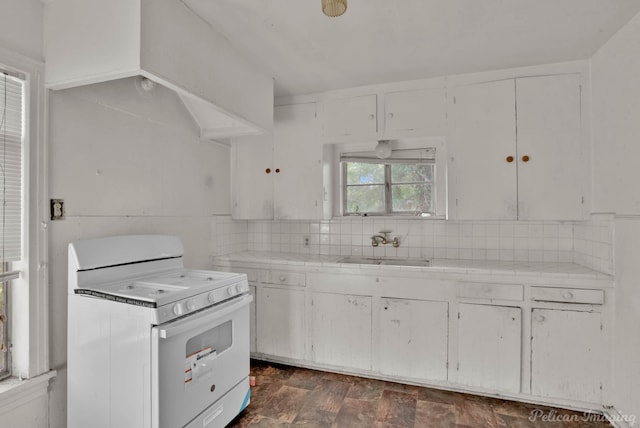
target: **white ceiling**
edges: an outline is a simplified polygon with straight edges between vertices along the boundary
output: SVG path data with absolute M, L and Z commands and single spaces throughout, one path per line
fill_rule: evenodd
M 332 19 L 321 13 L 321 0 L 181 0 L 228 39 L 236 48 L 261 66 L 275 78 L 276 95 L 302 94 L 348 87 L 564 61 L 588 58 L 640 10 L 639 0 L 348 0 L 348 10 L 343 16 Z

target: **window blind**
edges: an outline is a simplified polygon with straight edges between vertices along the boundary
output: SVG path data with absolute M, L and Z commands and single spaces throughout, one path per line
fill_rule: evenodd
M 24 135 L 24 101 L 25 83 L 22 79 L 15 77 L 0 69 L 0 209 L 0 258 L 5 262 L 21 260 L 22 214 L 22 150 Z

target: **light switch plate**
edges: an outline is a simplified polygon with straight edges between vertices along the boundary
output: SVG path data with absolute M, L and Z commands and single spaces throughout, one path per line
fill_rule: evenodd
M 50 199 L 50 220 L 60 220 L 64 219 L 65 214 L 64 201 L 63 199 Z

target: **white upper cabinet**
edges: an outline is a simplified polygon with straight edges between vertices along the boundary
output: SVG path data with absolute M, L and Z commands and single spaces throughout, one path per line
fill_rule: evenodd
M 320 130 L 317 112 L 317 105 L 313 103 L 281 106 L 275 108 L 274 147 L 274 217 L 278 219 L 321 219 L 323 215 L 323 201 L 324 197 L 323 180 L 323 147 L 319 140 Z
M 330 158 L 320 141 L 320 130 L 316 103 L 279 106 L 274 109 L 275 126 L 273 135 L 236 138 L 232 144 L 232 215 L 234 219 L 254 220 L 259 219 L 289 219 L 310 220 L 321 219 L 330 213 L 328 190 L 325 184 L 324 162 Z
M 273 124 L 273 80 L 236 52 L 228 41 L 192 12 L 183 2 L 171 0 L 56 0 L 45 3 L 44 26 L 46 71 L 45 80 L 47 88 L 60 89 L 141 75 L 177 92 L 202 129 L 203 138 L 245 135 L 271 131 Z
M 273 219 L 273 138 L 271 134 L 256 136 L 249 136 L 234 139 L 231 148 L 231 213 L 233 219 L 252 220 Z
M 348 97 L 330 96 L 324 103 L 324 143 L 356 142 L 410 137 L 443 136 L 446 132 L 446 92 L 443 86 L 429 89 L 406 90 L 394 92 L 369 94 Z
M 579 74 L 563 75 L 516 79 L 518 175 L 518 213 L 520 218 L 549 220 L 582 219 L 583 172 L 586 168 L 581 141 L 581 95 Z
M 458 87 L 453 92 L 449 133 L 453 189 L 452 210 L 456 219 L 483 219 L 562 220 L 583 219 L 583 187 L 586 165 L 581 134 L 581 99 L 580 76 L 576 74 L 512 79 Z
M 513 80 L 500 81 L 459 87 L 454 90 L 450 137 L 450 153 L 453 158 L 453 181 L 455 182 L 456 200 L 454 207 L 457 219 L 513 219 L 517 216 L 516 147 L 515 85 Z
M 363 141 L 375 139 L 377 135 L 377 95 L 365 95 L 346 98 L 339 98 L 331 99 L 325 102 L 324 107 L 325 118 L 324 123 L 324 133 L 325 139 L 332 141 L 342 141 L 346 139 L 359 138 Z
M 404 136 L 442 136 L 446 134 L 446 122 L 445 105 L 446 95 L 444 87 L 418 90 L 387 93 L 384 97 L 384 139 L 398 138 Z

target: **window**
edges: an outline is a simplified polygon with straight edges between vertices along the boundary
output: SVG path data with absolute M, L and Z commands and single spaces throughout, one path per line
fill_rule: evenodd
M 10 316 L 9 281 L 16 278 L 18 274 L 12 271 L 12 264 L 21 260 L 22 240 L 22 219 L 23 193 L 22 178 L 23 174 L 22 157 L 25 128 L 24 123 L 25 85 L 24 76 L 18 73 L 0 69 L 0 202 L 0 277 L 0 378 L 8 376 L 11 372 L 10 350 Z
M 397 149 L 386 159 L 378 159 L 373 152 L 341 153 L 342 179 L 343 215 L 391 215 L 408 214 L 420 216 L 434 216 L 438 215 L 436 192 L 436 148 L 424 149 Z

